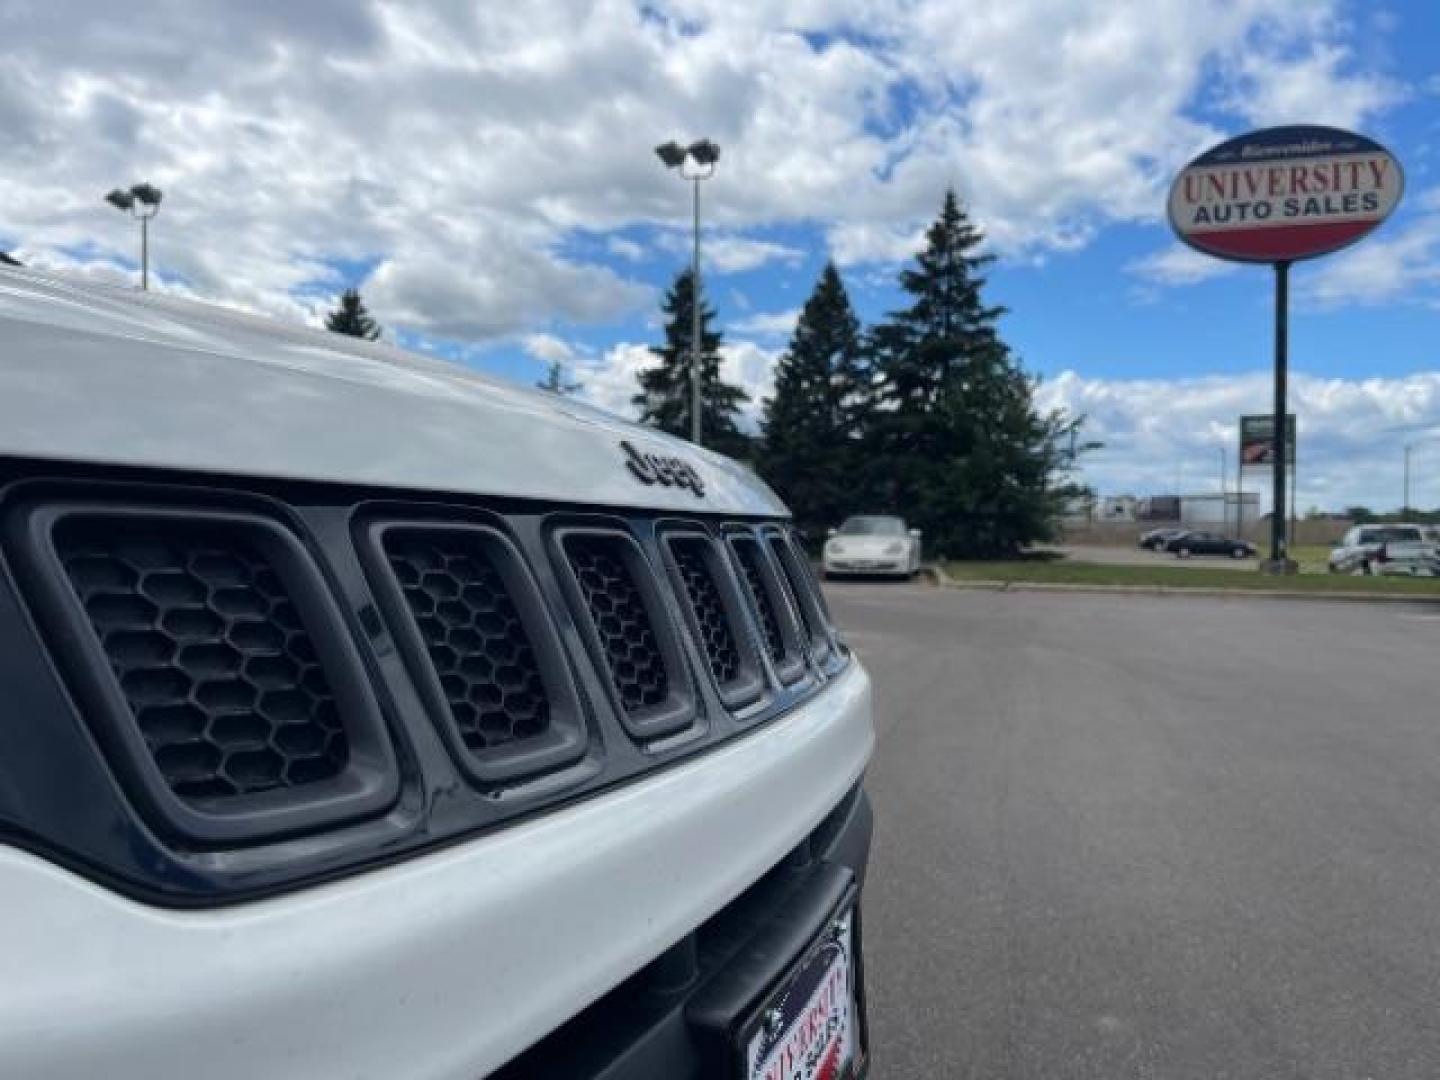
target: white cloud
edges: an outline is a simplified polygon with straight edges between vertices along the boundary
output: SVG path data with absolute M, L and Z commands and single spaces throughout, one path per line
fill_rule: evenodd
M 1422 212 L 1405 221 L 1383 225 L 1381 231 L 1355 247 L 1305 267 L 1297 285 L 1298 296 L 1322 306 L 1387 303 L 1410 297 L 1440 308 L 1440 187 L 1422 194 L 1415 200 Z
M 620 237 L 609 237 L 606 242 L 606 248 L 610 253 L 630 262 L 637 262 L 645 258 L 645 250 L 639 243 Z
M 533 333 L 524 336 L 521 340 L 522 347 L 529 356 L 547 363 L 572 363 L 576 358 L 576 351 L 570 344 L 552 334 L 544 333 Z
M 657 363 L 657 359 L 646 345 L 626 342 L 611 347 L 598 360 L 579 363 L 573 371 L 581 386 L 580 397 L 589 403 L 623 417 L 635 419 L 637 412 L 631 400 L 637 391 L 639 374 Z M 743 408 L 742 427 L 752 432 L 757 430 L 763 400 L 773 393 L 775 363 L 781 351 L 768 349 L 751 341 L 739 340 L 724 343 L 721 348 L 721 377 L 725 381 L 739 386 L 749 394 L 750 400 Z
M 921 250 L 924 244 L 924 227 L 909 225 L 896 226 L 880 223 L 852 221 L 838 223 L 830 229 L 827 237 L 830 254 L 837 264 L 844 266 L 875 262 L 902 262 Z
M 1402 93 L 1346 52 L 1334 0 L 1155 0 L 1142 6 L 1045 0 L 971 0 L 957 25 L 954 0 L 754 0 L 539 0 L 524 4 L 411 5 L 393 0 L 316 0 L 302 4 L 138 1 L 124 8 L 79 0 L 31 7 L 7 23 L 0 83 L 5 241 L 87 271 L 133 258 L 134 227 L 99 199 L 113 185 L 147 178 L 167 191 L 153 239 L 162 283 L 285 317 L 312 317 L 317 304 L 359 276 L 379 321 L 415 333 L 477 341 L 542 330 L 554 322 L 609 321 L 650 297 L 624 275 L 574 254 L 573 235 L 599 235 L 610 258 L 628 264 L 648 254 L 611 230 L 685 222 L 688 193 L 652 157 L 656 138 L 705 132 L 723 146 L 719 170 L 703 190 L 715 269 L 732 273 L 800 255 L 762 229 L 815 222 L 841 262 L 890 261 L 908 254 L 946 185 L 958 185 L 998 251 L 1026 255 L 1080 247 L 1112 221 L 1156 221 L 1171 170 L 1221 133 L 1211 121 L 1218 105 L 1237 126 L 1259 115 L 1362 121 Z
M 702 246 L 702 256 L 721 274 L 738 273 L 755 269 L 772 262 L 794 264 L 803 257 L 804 252 L 792 246 L 738 237 L 721 237 L 707 240 Z
M 1180 243 L 1174 243 L 1168 247 L 1133 261 L 1126 266 L 1126 270 L 1148 282 L 1166 286 L 1189 285 L 1226 275 L 1237 269 L 1236 264 L 1205 255 Z
M 774 393 L 774 366 L 782 350 L 765 348 L 753 342 L 740 340 L 725 343 L 721 348 L 721 376 L 727 382 L 739 386 L 747 392 L 750 401 L 743 407 L 744 427 L 752 432 L 758 429 L 763 401 Z
M 801 311 L 797 308 L 774 312 L 757 312 L 731 322 L 728 328 L 737 332 L 767 336 L 789 336 L 794 330 Z
M 701 254 L 705 270 L 712 273 L 725 274 L 743 273 L 776 262 L 793 265 L 806 254 L 794 246 L 727 233 L 715 235 L 707 231 L 702 237 Z M 688 259 L 692 252 L 693 234 L 687 231 L 668 230 L 660 235 L 657 245 L 663 250 Z
M 652 291 L 599 266 L 577 264 L 531 246 L 521 237 L 508 237 L 499 229 L 479 240 L 486 245 L 482 252 L 470 252 L 448 238 L 436 240 L 433 251 L 410 251 L 382 261 L 367 279 L 366 297 L 375 310 L 410 329 L 430 335 L 463 340 L 487 339 L 522 331 L 558 317 L 578 322 L 606 322 L 649 303 Z
M 1105 494 L 1173 494 L 1177 485 L 1187 490 L 1214 490 L 1219 470 L 1218 450 L 1225 449 L 1232 478 L 1240 414 L 1268 412 L 1273 376 L 1267 371 L 1238 375 L 1169 380 L 1088 379 L 1069 371 L 1042 385 L 1037 401 L 1045 408 L 1062 407 L 1087 417 L 1085 436 L 1104 442 L 1105 448 L 1086 459 L 1082 478 Z M 1298 505 L 1338 509 L 1358 503 L 1386 509 L 1400 504 L 1402 447 L 1432 430 L 1440 435 L 1440 371 L 1387 379 L 1331 379 L 1292 373 L 1290 403 L 1298 421 Z M 1416 490 L 1417 503 L 1440 506 L 1440 480 L 1424 479 Z M 1269 473 L 1248 475 L 1246 489 L 1260 492 L 1267 503 Z M 1424 449 L 1435 465 L 1423 475 L 1440 477 L 1440 440 Z M 1425 445 L 1417 444 L 1417 461 Z
M 577 365 L 573 374 L 581 386 L 579 396 L 589 403 L 619 416 L 633 420 L 638 414 L 631 400 L 638 390 L 638 376 L 642 371 L 654 366 L 659 361 L 646 345 L 633 343 L 622 343 L 611 347 L 597 360 Z
M 1316 43 L 1307 54 L 1280 64 L 1265 54 L 1243 54 L 1236 63 L 1238 74 L 1227 104 L 1258 127 L 1294 123 L 1321 123 L 1343 128 L 1354 128 L 1370 115 L 1403 99 L 1406 93 L 1398 83 L 1376 75 L 1342 75 L 1352 58 L 1350 49 L 1331 43 Z

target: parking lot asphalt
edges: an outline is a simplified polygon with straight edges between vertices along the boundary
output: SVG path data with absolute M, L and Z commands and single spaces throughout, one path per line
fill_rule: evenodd
M 866 582 L 827 587 L 839 619 L 875 681 L 878 745 L 867 783 L 878 815 L 864 916 L 876 1080 L 920 1078 L 1403 1078 L 1440 1074 L 1440 607 L 1303 604 L 1232 599 L 981 593 Z

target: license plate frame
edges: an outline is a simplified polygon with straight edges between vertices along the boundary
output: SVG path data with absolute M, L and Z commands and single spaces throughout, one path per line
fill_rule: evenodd
M 738 1080 L 860 1080 L 868 1073 L 869 1051 L 859 903 L 853 895 L 846 898 L 775 985 L 747 1014 L 737 1027 L 732 1044 L 733 1076 Z M 843 1018 L 835 1030 L 828 1030 L 836 990 L 843 992 Z M 815 1030 L 817 1005 L 828 990 L 830 1002 L 822 1009 L 827 1029 L 823 1034 Z M 842 1051 L 849 1044 L 852 1054 L 826 1069 L 826 1053 L 834 1048 Z

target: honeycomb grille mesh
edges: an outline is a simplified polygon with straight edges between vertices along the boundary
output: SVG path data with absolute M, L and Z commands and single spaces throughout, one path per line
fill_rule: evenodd
M 624 557 L 620 538 L 582 535 L 570 538 L 564 546 L 599 637 L 611 675 L 626 712 L 634 712 L 663 703 L 670 689 L 665 663 L 641 593 Z
M 733 681 L 740 672 L 740 658 L 720 590 L 707 557 L 711 542 L 701 537 L 678 537 L 671 540 L 670 549 L 684 586 L 684 590 L 694 616 L 700 639 L 699 643 L 717 682 L 723 686 Z
M 461 740 L 470 751 L 494 749 L 544 735 L 550 728 L 550 710 L 541 670 L 518 610 L 481 536 L 462 530 L 432 530 L 391 532 L 385 539 L 385 552 L 434 667 Z
M 784 657 L 784 641 L 779 622 L 770 593 L 766 588 L 760 566 L 760 551 L 753 538 L 740 536 L 733 539 L 732 544 L 755 606 L 766 651 L 772 662 L 778 662 Z
M 337 776 L 348 765 L 349 747 L 327 676 L 279 574 L 265 553 L 240 530 L 166 519 L 117 519 L 107 516 L 64 520 L 55 531 L 56 551 L 101 643 L 152 758 L 170 790 L 186 800 L 228 797 L 317 783 Z

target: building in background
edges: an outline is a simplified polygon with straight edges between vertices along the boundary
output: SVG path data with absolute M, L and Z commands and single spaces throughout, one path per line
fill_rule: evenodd
M 1133 496 L 1127 495 L 1102 498 L 1097 507 L 1096 520 L 1107 522 L 1133 522 L 1137 520 L 1137 512 L 1139 501 Z
M 1138 500 L 1136 508 L 1136 520 L 1144 522 L 1167 523 L 1176 523 L 1180 522 L 1181 502 L 1180 496 L 1153 496 Z
M 1116 525 L 1175 525 L 1215 531 L 1243 531 L 1260 521 L 1260 494 L 1256 492 L 1208 492 L 1188 495 L 1078 497 L 1070 500 L 1062 513 L 1062 522 L 1069 527 Z
M 1181 524 L 1189 526 L 1226 529 L 1233 531 L 1246 528 L 1259 520 L 1260 510 L 1260 496 L 1258 492 L 1216 493 L 1179 496 L 1179 520 Z
M 1141 522 L 1212 528 L 1224 526 L 1244 528 L 1258 521 L 1260 513 L 1260 497 L 1258 492 L 1209 492 L 1198 494 L 1153 496 L 1136 501 L 1133 520 Z

